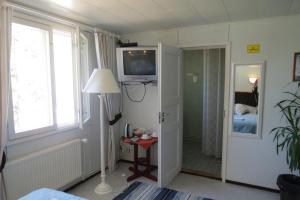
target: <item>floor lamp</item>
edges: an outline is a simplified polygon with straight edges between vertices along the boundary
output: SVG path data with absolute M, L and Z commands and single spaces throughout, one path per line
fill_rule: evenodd
M 94 70 L 87 83 L 83 91 L 87 93 L 93 93 L 98 94 L 99 100 L 100 98 L 100 125 L 101 159 L 101 183 L 95 188 L 95 192 L 98 194 L 106 194 L 111 192 L 112 191 L 112 187 L 108 184 L 106 183 L 105 178 L 106 177 L 105 170 L 105 159 L 104 136 L 104 118 L 105 120 L 104 111 L 105 107 L 104 106 L 105 98 L 105 94 L 116 93 L 120 93 L 120 90 L 116 81 L 110 69 L 94 69 Z

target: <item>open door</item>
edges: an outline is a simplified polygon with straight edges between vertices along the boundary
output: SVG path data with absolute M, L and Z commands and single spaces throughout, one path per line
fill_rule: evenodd
M 182 53 L 180 49 L 173 47 L 163 45 L 159 42 L 158 49 L 158 87 L 159 109 L 159 130 L 158 153 L 158 186 L 165 186 L 170 183 L 175 176 L 180 172 L 182 164 L 182 57 Z

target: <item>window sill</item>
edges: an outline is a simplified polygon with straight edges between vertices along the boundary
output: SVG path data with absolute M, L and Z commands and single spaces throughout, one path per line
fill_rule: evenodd
M 34 134 L 29 136 L 28 135 L 26 136 L 22 135 L 18 136 L 14 135 L 13 137 L 13 139 L 11 135 L 10 135 L 8 140 L 6 146 L 10 146 L 30 141 L 39 139 L 53 135 L 59 134 L 71 131 L 79 131 L 81 130 L 78 125 L 74 126 L 73 126 L 62 128 L 57 129 L 52 131 L 41 133 Z

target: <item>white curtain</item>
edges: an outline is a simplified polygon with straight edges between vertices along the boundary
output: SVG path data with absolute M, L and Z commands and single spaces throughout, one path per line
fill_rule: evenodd
M 224 86 L 225 60 L 225 49 L 209 49 L 204 51 L 204 74 L 203 113 L 204 111 L 203 117 L 202 146 L 202 150 L 205 155 L 215 156 L 217 158 L 221 158 L 222 154 L 222 142 L 223 122 Z
M 97 59 L 97 63 L 99 68 L 106 68 L 111 69 L 117 81 L 116 51 L 116 46 L 117 38 L 113 36 L 103 33 L 95 33 L 96 51 Z M 107 147 L 108 151 L 107 150 L 108 155 L 107 156 L 108 160 L 107 161 L 108 167 L 110 172 L 115 170 L 116 166 L 116 141 L 119 137 L 118 130 L 118 123 L 113 125 L 109 125 L 108 130 L 108 143 Z M 105 103 L 106 109 L 108 116 L 108 120 L 111 121 L 114 119 L 115 115 L 120 112 L 120 94 L 107 94 Z
M 5 149 L 7 139 L 8 125 L 8 117 L 9 101 L 10 103 L 9 96 L 9 76 L 10 51 L 11 31 L 12 9 L 8 7 L 1 6 L 0 17 L 1 22 L 0 23 L 0 73 L 1 79 L 0 83 L 1 89 L 1 104 L 0 108 L 1 114 L 1 122 L 0 145 L 0 163 L 2 160 L 3 152 Z M 1 174 L 0 179 L 0 199 L 6 199 L 5 196 L 4 180 L 2 180 L 3 174 Z

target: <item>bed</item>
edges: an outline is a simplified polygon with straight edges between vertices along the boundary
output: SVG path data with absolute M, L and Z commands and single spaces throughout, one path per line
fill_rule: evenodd
M 257 126 L 257 117 L 258 117 L 257 113 L 258 97 L 258 93 L 248 92 L 235 92 L 235 106 L 238 105 L 245 108 L 242 108 L 243 112 L 237 112 L 236 106 L 235 108 L 235 112 L 233 118 L 233 130 L 234 132 L 256 134 Z
M 240 115 L 236 114 L 234 115 L 234 119 L 233 126 L 234 132 L 245 133 L 247 133 L 256 134 L 257 124 L 257 114 L 251 113 L 245 113 L 247 114 Z
M 88 200 L 86 199 L 69 194 L 51 189 L 46 188 L 42 188 L 32 192 L 25 196 L 19 199 L 20 200 Z

